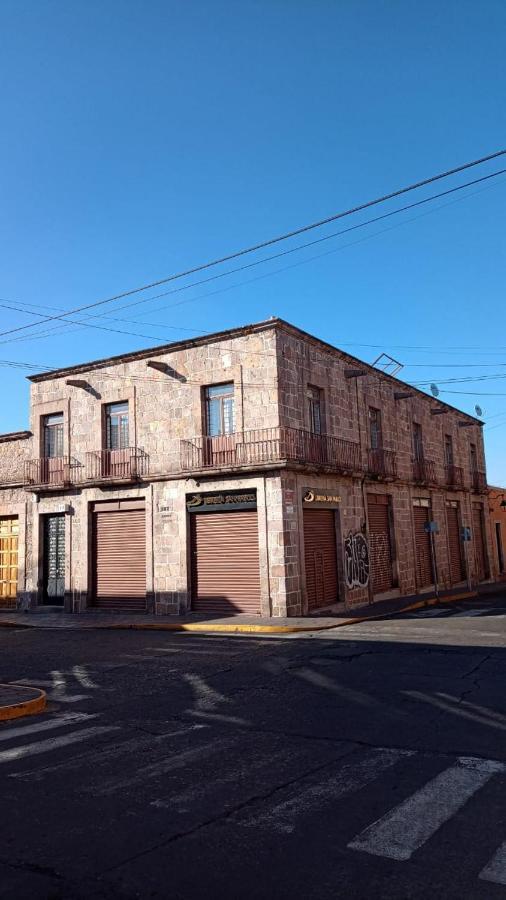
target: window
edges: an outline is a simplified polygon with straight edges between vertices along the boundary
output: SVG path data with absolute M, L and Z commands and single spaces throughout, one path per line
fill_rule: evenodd
M 308 385 L 307 393 L 309 408 L 309 425 L 311 433 L 316 434 L 321 434 L 323 430 L 322 392 L 319 388 Z
M 43 418 L 43 452 L 44 458 L 50 459 L 63 457 L 63 452 L 64 446 L 63 413 L 55 413 L 57 414 L 48 415 Z
M 450 467 L 454 465 L 453 448 L 453 443 L 451 435 L 445 435 L 445 462 L 446 466 Z
M 107 404 L 105 408 L 105 443 L 106 449 L 115 450 L 126 449 L 129 445 L 129 416 L 128 401 L 116 403 Z
M 234 383 L 228 383 L 226 384 L 209 386 L 205 388 L 205 423 L 207 435 L 212 437 L 234 433 L 235 424 L 234 407 Z
M 414 457 L 415 461 L 419 462 L 423 461 L 424 457 L 423 442 L 422 426 L 418 423 L 413 423 L 413 443 Z
M 472 444 L 470 446 L 470 452 L 471 472 L 475 475 L 478 471 L 478 465 L 477 450 L 476 445 Z
M 380 410 L 370 407 L 369 410 L 370 445 L 372 450 L 377 450 L 382 448 L 382 439 L 381 416 Z

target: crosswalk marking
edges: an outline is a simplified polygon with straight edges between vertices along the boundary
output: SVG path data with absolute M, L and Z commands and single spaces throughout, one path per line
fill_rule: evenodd
M 0 763 L 4 763 L 51 751 L 59 748 L 110 732 L 121 730 L 116 726 L 96 726 L 77 731 L 63 736 L 48 739 L 34 743 L 11 748 L 0 752 Z
M 492 761 L 461 757 L 452 767 L 443 771 L 414 794 L 364 830 L 352 841 L 348 844 L 349 848 L 366 852 L 370 854 L 398 860 L 407 860 L 487 782 L 494 774 L 505 771 L 506 766 Z
M 479 874 L 480 879 L 500 884 L 506 885 L 506 841 L 499 848 L 484 869 Z
M 219 740 L 184 751 L 171 753 L 154 763 L 138 768 L 135 773 L 126 776 L 114 777 L 100 785 L 89 784 L 83 787 L 84 792 L 97 796 L 107 796 L 142 785 L 149 780 L 165 775 L 172 771 L 183 768 L 204 756 L 208 757 L 212 754 L 231 746 L 232 742 L 228 740 Z
M 320 801 L 334 801 L 349 794 L 357 791 L 376 779 L 380 774 L 402 759 L 414 755 L 414 751 L 393 750 L 380 748 L 357 764 L 345 764 L 336 776 L 330 777 L 297 793 L 294 797 L 276 805 L 273 809 L 259 815 L 243 824 L 250 825 L 259 825 L 267 824 L 279 831 L 289 833 L 295 829 L 293 823 L 296 816 L 313 807 Z
M 14 728 L 8 727 L 0 732 L 0 741 L 7 741 L 15 738 L 48 730 L 60 728 L 70 724 L 77 724 L 84 721 L 96 718 L 98 714 L 74 713 L 67 713 L 56 718 Z

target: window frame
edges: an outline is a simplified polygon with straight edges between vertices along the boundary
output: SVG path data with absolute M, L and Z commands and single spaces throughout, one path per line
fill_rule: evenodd
M 205 436 L 211 438 L 235 434 L 236 417 L 235 402 L 235 383 L 231 381 L 215 384 L 205 385 L 203 388 L 203 424 Z M 218 411 L 219 427 L 218 431 L 213 430 L 213 421 L 215 421 L 211 411 L 217 407 Z M 217 392 L 213 395 L 213 391 Z
M 308 406 L 309 430 L 312 435 L 321 435 L 325 433 L 324 418 L 324 390 L 314 385 L 308 384 L 306 390 L 306 395 Z
M 103 445 L 105 450 L 114 451 L 127 449 L 130 445 L 130 405 L 128 400 L 123 400 L 104 404 L 104 410 Z M 116 446 L 114 446 L 113 435 L 113 427 L 116 427 L 119 438 Z
M 65 418 L 63 411 L 46 414 L 41 417 L 42 447 L 42 451 L 41 455 L 43 459 L 60 459 L 64 457 L 64 443 L 65 445 L 64 432 Z
M 369 436 L 370 446 L 370 450 L 379 451 L 383 449 L 383 435 L 381 410 L 373 406 L 369 406 L 368 411 Z M 373 423 L 377 429 L 373 432 Z M 373 440 L 373 433 L 375 434 L 375 440 Z

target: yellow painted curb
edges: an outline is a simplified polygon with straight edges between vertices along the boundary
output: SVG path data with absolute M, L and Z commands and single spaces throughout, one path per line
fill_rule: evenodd
M 15 704 L 0 706 L 0 721 L 4 721 L 25 716 L 37 714 L 43 711 L 46 706 L 46 694 L 44 690 L 16 685 L 14 687 L 18 690 L 37 691 L 38 696 Z M 0 685 L 0 688 L 5 687 L 12 688 L 13 685 Z
M 230 623 L 142 623 L 127 624 L 123 623 L 87 626 L 93 628 L 110 630 L 163 630 L 175 632 L 214 632 L 254 634 L 258 633 L 271 634 L 304 633 L 329 630 L 375 620 L 432 606 L 442 603 L 450 603 L 478 597 L 478 592 L 467 592 L 444 598 L 429 597 L 423 600 L 417 601 L 391 613 L 381 613 L 349 618 L 334 624 L 300 626 Z

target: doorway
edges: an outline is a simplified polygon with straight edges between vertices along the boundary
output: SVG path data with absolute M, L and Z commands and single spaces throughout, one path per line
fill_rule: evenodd
M 63 606 L 65 589 L 65 514 L 56 514 L 44 516 L 43 525 L 43 582 L 42 605 Z

